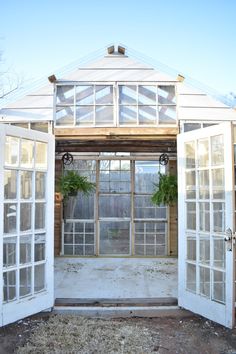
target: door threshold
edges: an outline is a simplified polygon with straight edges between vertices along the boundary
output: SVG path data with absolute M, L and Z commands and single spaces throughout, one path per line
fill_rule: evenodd
M 81 307 L 121 307 L 141 307 L 146 306 L 144 307 L 163 306 L 177 306 L 178 302 L 176 297 L 160 297 L 156 298 L 55 298 L 55 306 L 60 307 L 60 306 L 67 307 L 65 306 L 74 307 L 78 306 Z

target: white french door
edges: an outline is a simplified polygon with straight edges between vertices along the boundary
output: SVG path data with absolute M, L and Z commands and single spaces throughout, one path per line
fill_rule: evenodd
M 50 134 L 19 128 L 12 126 L 0 124 L 0 145 L 1 150 L 0 159 L 0 268 L 0 326 L 5 325 L 27 316 L 52 307 L 54 302 L 53 287 L 53 254 L 54 220 L 54 137 Z
M 234 326 L 235 299 L 234 292 L 234 265 L 235 250 L 233 233 L 234 229 L 234 201 L 232 128 L 231 123 L 223 123 L 218 125 L 181 134 L 178 137 L 178 163 L 179 203 L 178 207 L 179 221 L 179 306 L 185 308 L 230 328 Z

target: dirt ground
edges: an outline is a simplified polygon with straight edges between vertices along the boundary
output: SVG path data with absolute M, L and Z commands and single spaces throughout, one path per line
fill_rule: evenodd
M 236 353 L 236 329 L 230 330 L 197 316 L 185 318 L 148 318 L 108 319 L 86 318 L 75 316 L 47 314 L 40 314 L 4 327 L 0 329 L 0 354 L 8 354 L 12 353 L 23 354 L 44 354 L 48 353 L 67 354 L 71 353 L 92 354 L 98 353 L 103 354 L 147 354 L 156 353 L 163 354 L 171 353 L 202 354 L 217 354 Z

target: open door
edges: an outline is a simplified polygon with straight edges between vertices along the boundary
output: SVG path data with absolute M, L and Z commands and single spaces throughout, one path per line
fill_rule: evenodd
M 54 218 L 54 139 L 53 135 L 2 124 L 0 124 L 0 143 L 1 147 L 0 160 L 0 268 L 1 275 L 0 280 L 0 326 L 5 325 L 53 306 L 54 301 L 53 288 L 53 252 Z
M 233 151 L 232 128 L 231 123 L 223 123 L 218 125 L 181 134 L 178 137 L 178 166 L 179 200 L 178 210 L 179 216 L 179 306 L 183 307 L 230 328 L 234 327 L 235 307 L 234 284 L 234 259 L 235 255 L 234 236 L 234 214 Z

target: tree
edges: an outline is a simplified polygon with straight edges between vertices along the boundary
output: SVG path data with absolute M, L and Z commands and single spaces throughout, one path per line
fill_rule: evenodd
M 0 51 L 0 99 L 3 99 L 21 87 L 22 87 L 24 81 L 22 76 L 18 74 L 15 70 L 10 67 L 6 66 L 5 61 L 3 55 L 3 51 Z

